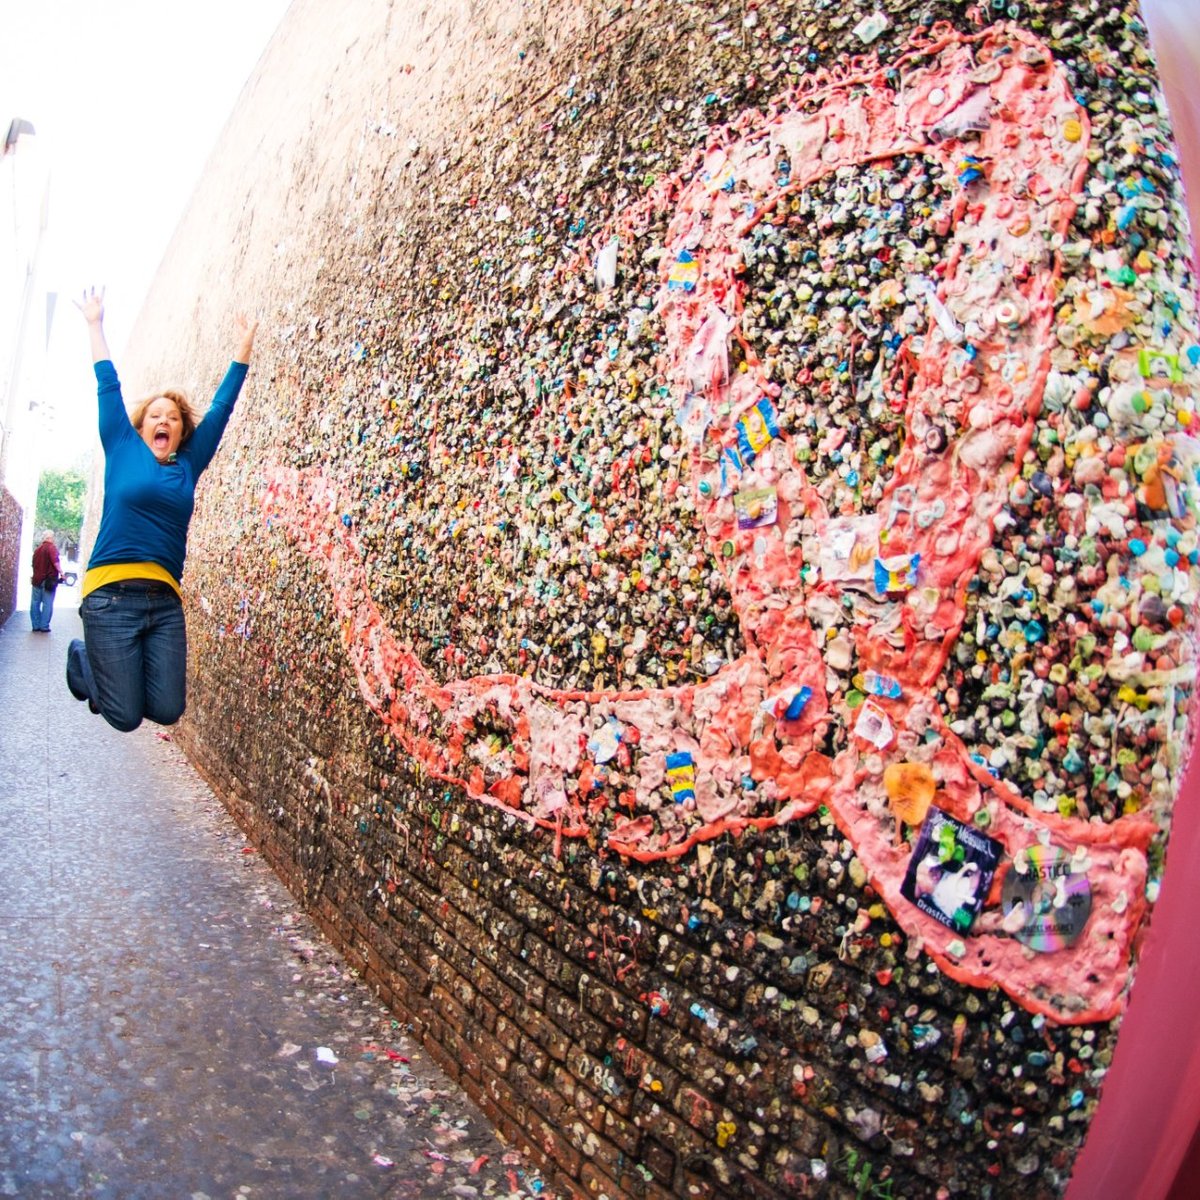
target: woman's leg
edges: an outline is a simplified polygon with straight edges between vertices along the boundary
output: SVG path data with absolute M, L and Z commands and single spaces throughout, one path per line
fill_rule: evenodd
M 144 594 L 121 590 L 120 585 L 109 585 L 87 595 L 79 608 L 85 631 L 86 661 L 90 668 L 89 697 L 108 723 L 123 733 L 137 728 L 145 714 L 143 639 L 147 602 Z M 68 661 L 68 676 L 75 694 L 79 676 L 83 676 L 83 664 L 76 655 L 77 678 L 72 680 L 70 655 Z
M 94 699 L 97 690 L 95 685 L 87 655 L 86 646 L 83 640 L 77 638 L 70 641 L 67 654 L 66 675 L 69 690 L 77 700 L 86 701 L 93 712 L 99 711 Z
M 144 663 L 145 717 L 162 725 L 170 725 L 179 720 L 185 710 L 187 649 L 185 621 L 182 604 L 174 592 L 164 588 L 162 593 L 150 596 L 147 624 L 143 645 Z

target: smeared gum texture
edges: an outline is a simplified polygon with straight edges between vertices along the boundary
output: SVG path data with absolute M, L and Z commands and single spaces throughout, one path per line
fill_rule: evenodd
M 1087 119 L 1049 53 L 1027 34 L 998 27 L 972 37 L 937 29 L 898 64 L 903 87 L 892 92 L 879 65 L 864 59 L 783 98 L 768 117 L 753 111 L 714 135 L 694 162 L 621 215 L 596 245 L 639 226 L 653 212 L 670 212 L 658 306 L 666 333 L 661 375 L 680 402 L 688 394 L 707 407 L 709 425 L 689 464 L 698 515 L 723 567 L 747 651 L 703 683 L 658 690 L 604 693 L 555 690 L 514 674 L 437 683 L 371 599 L 356 533 L 338 518 L 343 503 L 319 470 L 275 469 L 262 496 L 263 513 L 328 572 L 344 642 L 366 702 L 426 773 L 568 839 L 604 831 L 609 849 L 642 861 L 686 855 L 702 841 L 794 820 L 826 805 L 916 953 L 923 949 L 951 978 L 979 986 L 998 985 L 1025 1007 L 1064 1023 L 1106 1020 L 1123 1007 L 1134 938 L 1145 911 L 1146 851 L 1157 827 L 1148 813 L 1127 814 L 1108 825 L 1044 813 L 973 761 L 934 703 L 933 687 L 962 628 L 965 592 L 993 538 L 993 525 L 1034 428 L 1049 367 L 1058 263 L 1045 241 L 1067 230 L 1087 163 Z M 830 513 L 781 434 L 758 454 L 739 484 L 775 487 L 779 513 L 774 524 L 740 531 L 710 451 L 736 444 L 736 422 L 774 387 L 751 352 L 740 372 L 728 367 L 743 302 L 739 242 L 805 188 L 840 168 L 922 154 L 952 178 L 959 170 L 963 144 L 930 134 L 962 105 L 986 106 L 992 118 L 970 149 L 986 168 L 987 189 L 958 191 L 948 251 L 904 409 L 905 440 L 881 503 L 872 513 Z M 928 918 L 899 894 L 910 854 L 883 790 L 883 768 L 895 761 L 927 762 L 937 780 L 936 804 L 1001 841 L 1010 855 L 1038 841 L 1059 845 L 1087 866 L 1093 912 L 1081 939 L 1053 955 L 1036 954 L 999 928 L 998 876 L 987 908 L 966 937 Z M 853 735 L 856 715 L 829 685 L 825 644 L 812 615 L 848 591 L 870 598 L 878 617 L 852 626 L 857 663 L 899 681 L 901 697 L 877 700 L 895 734 L 881 750 Z M 849 535 L 873 557 L 920 556 L 916 586 L 885 598 L 823 556 L 835 532 Z M 1005 371 L 983 367 L 975 394 L 957 388 L 951 361 L 958 315 L 979 304 L 993 313 L 1007 302 L 1020 319 L 974 340 L 981 362 L 1003 355 Z M 590 786 L 598 767 L 586 744 L 609 716 L 617 720 L 638 781 L 615 812 Z M 695 763 L 695 820 L 687 826 L 663 820 L 666 753 L 688 751 Z M 700 264 L 695 288 L 686 292 L 668 285 L 669 268 L 685 248 Z M 813 692 L 799 719 L 790 722 L 767 702 L 804 686 Z M 935 456 L 925 450 L 925 433 L 933 425 L 949 426 L 951 445 Z M 832 722 L 851 730 L 832 758 L 823 752 Z M 773 165 L 783 152 L 791 175 L 780 184 Z M 1062 137 L 1067 120 L 1080 123 L 1078 141 Z M 815 532 L 802 539 L 794 531 L 802 517 Z

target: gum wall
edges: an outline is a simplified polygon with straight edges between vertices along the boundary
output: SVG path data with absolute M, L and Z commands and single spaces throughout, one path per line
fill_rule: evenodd
M 0 487 L 0 565 L 0 599 L 0 624 L 6 621 L 15 611 L 18 583 L 18 576 L 22 566 L 19 557 L 22 511 L 20 505 L 6 488 Z
M 322 4 L 297 0 L 244 93 L 157 278 L 121 372 L 131 388 L 178 381 L 206 399 L 222 372 L 231 310 L 256 306 L 263 320 L 249 384 L 197 504 L 186 577 L 192 676 L 181 741 L 261 850 L 346 954 L 510 1140 L 531 1152 L 565 1195 L 620 1197 L 1048 1197 L 1061 1195 L 1097 1104 L 1160 881 L 1189 733 L 1197 573 L 1197 322 L 1176 156 L 1136 4 L 645 0 Z

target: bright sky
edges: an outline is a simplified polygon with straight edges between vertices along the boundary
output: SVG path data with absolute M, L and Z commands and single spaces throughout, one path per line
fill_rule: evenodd
M 43 466 L 68 467 L 92 446 L 94 391 L 85 328 L 72 302 L 88 285 L 106 285 L 106 331 L 117 363 L 163 254 L 240 92 L 286 12 L 290 0 L 198 0 L 192 4 L 150 0 L 13 0 L 4 4 L 0 54 L 0 120 L 6 130 L 12 117 L 23 117 L 35 126 L 36 154 L 50 170 L 50 213 L 42 275 L 46 290 L 59 293 L 48 362 L 51 385 L 61 416 Z

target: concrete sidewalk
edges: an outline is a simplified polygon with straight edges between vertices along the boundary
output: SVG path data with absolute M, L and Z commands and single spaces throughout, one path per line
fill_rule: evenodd
M 67 643 L 82 632 L 76 609 L 55 609 L 52 634 L 32 634 L 27 612 L 17 612 L 0 631 L 0 1196 L 166 1200 L 550 1195 L 521 1159 L 498 1142 L 486 1120 L 409 1039 L 324 942 L 161 728 L 151 725 L 122 736 L 70 696 L 63 680 Z

